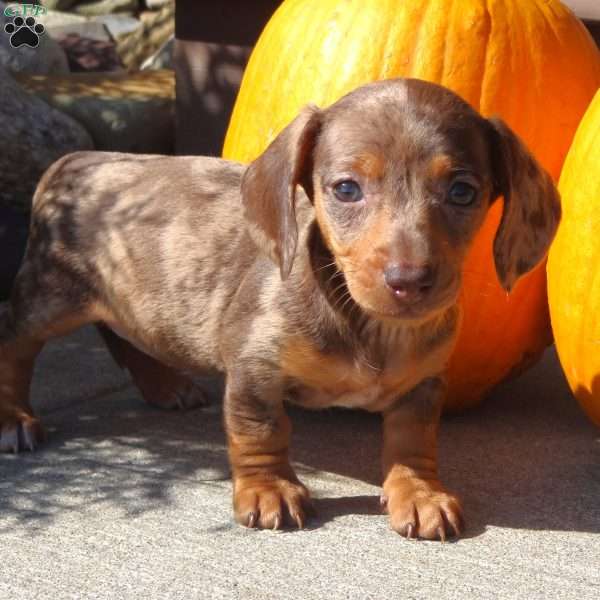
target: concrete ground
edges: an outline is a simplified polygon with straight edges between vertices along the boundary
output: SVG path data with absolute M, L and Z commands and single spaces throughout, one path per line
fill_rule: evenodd
M 392 532 L 378 509 L 380 432 L 378 417 L 356 412 L 332 411 L 313 413 L 294 411 L 293 457 L 299 474 L 316 495 L 319 518 L 301 532 L 251 532 L 232 523 L 231 493 L 218 400 L 209 408 L 186 413 L 168 413 L 143 405 L 125 375 L 112 363 L 95 331 L 88 329 L 48 346 L 39 362 L 33 392 L 34 402 L 51 433 L 50 441 L 38 454 L 0 455 L 0 597 L 13 599 L 154 598 L 328 599 L 349 598 L 544 598 L 600 599 L 600 432 L 587 421 L 568 392 L 551 350 L 535 369 L 498 389 L 481 408 L 443 422 L 441 437 L 442 479 L 463 496 L 468 523 L 467 535 L 457 543 L 408 542 Z

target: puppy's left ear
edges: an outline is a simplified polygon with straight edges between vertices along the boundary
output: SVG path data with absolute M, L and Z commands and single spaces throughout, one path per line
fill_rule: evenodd
M 501 221 L 494 242 L 494 255 L 497 274 L 502 285 L 507 291 L 511 290 L 518 278 L 531 270 L 544 258 L 553 239 L 560 219 L 561 211 L 559 194 L 549 174 L 540 166 L 521 140 L 514 134 L 502 120 L 493 118 L 488 120 L 492 127 L 490 152 L 495 179 L 495 194 L 504 196 L 504 207 Z
M 259 247 L 279 266 L 282 279 L 286 279 L 290 273 L 296 251 L 298 235 L 295 208 L 298 184 L 302 186 L 309 197 L 312 197 L 312 183 L 313 151 L 321 121 L 319 108 L 309 104 L 299 114 L 275 139 L 263 153 L 247 169 L 242 179 L 241 188 L 245 214 L 252 237 Z

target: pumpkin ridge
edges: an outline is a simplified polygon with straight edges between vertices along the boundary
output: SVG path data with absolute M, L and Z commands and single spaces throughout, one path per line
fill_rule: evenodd
M 392 71 L 392 66 L 394 58 L 394 54 L 391 42 L 393 41 L 392 31 L 394 23 L 391 19 L 386 22 L 385 37 L 386 43 L 381 48 L 381 62 L 382 79 L 387 79 L 389 78 L 388 74 Z
M 421 45 L 427 27 L 427 23 L 424 17 L 427 15 L 432 3 L 432 0 L 423 0 L 420 7 L 421 8 L 420 19 L 414 39 L 414 43 L 410 53 L 411 59 L 408 68 L 410 75 L 414 77 L 418 77 L 417 69 L 415 67 L 415 58 L 419 56 L 418 51 Z
M 450 25 L 451 19 L 447 19 L 445 22 L 445 28 L 443 46 L 443 50 L 441 54 L 440 74 L 438 77 L 441 82 L 445 82 L 447 78 L 448 54 L 449 41 L 450 33 Z M 451 15 L 456 8 L 456 2 L 452 1 L 449 11 Z
M 587 274 L 589 278 L 589 289 L 583 305 L 583 313 L 584 317 L 578 334 L 581 341 L 580 356 L 584 356 L 585 348 L 591 340 L 590 334 L 593 330 L 593 325 L 591 322 L 592 317 L 595 319 L 599 318 L 593 310 L 591 305 L 598 296 L 595 293 L 597 287 L 600 293 L 600 285 L 593 285 L 596 283 L 594 273 L 589 267 L 595 255 L 594 251 L 587 253 L 589 258 L 585 262 Z
M 477 81 L 478 89 L 474 96 L 477 100 L 477 105 L 473 107 L 481 113 L 481 109 L 483 100 L 483 91 L 486 87 L 486 74 L 488 71 L 488 65 L 491 43 L 492 23 L 488 5 L 488 0 L 483 0 L 483 6 L 484 10 L 482 14 L 483 18 L 483 23 L 485 27 L 485 45 L 482 62 L 483 66 L 483 76 Z

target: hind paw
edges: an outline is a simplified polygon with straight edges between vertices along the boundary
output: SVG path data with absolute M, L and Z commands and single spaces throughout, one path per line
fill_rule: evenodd
M 184 410 L 195 408 L 208 405 L 209 401 L 204 391 L 194 382 L 189 380 L 165 394 L 159 405 L 164 408 Z
M 18 421 L 6 423 L 0 423 L 0 453 L 12 453 L 16 454 L 24 450 L 28 450 L 32 452 L 45 440 L 45 433 L 38 419 L 27 416 L 21 417 Z
M 171 376 L 160 381 L 153 381 L 146 379 L 142 381 L 135 381 L 147 403 L 160 408 L 174 410 L 184 410 L 207 405 L 209 402 L 204 392 L 200 386 L 192 380 L 184 376 Z

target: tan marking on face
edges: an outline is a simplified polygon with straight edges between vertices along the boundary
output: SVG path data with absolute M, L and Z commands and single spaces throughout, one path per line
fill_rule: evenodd
M 355 263 L 364 261 L 369 268 L 381 269 L 388 258 L 388 248 L 390 244 L 390 226 L 391 216 L 387 210 L 380 210 L 371 220 L 370 224 L 352 244 L 347 248 L 346 255 Z
M 384 284 L 383 274 L 385 267 L 390 260 L 390 252 L 393 247 L 390 224 L 391 216 L 387 210 L 382 210 L 373 216 L 369 225 L 353 243 L 347 248 L 345 253 L 339 258 L 340 265 L 346 276 L 348 287 L 353 297 L 365 308 L 377 311 L 381 308 L 385 311 L 388 306 L 392 310 L 395 305 Z
M 358 237 L 354 237 L 350 243 L 344 244 L 337 239 L 329 222 L 329 218 L 323 207 L 322 199 L 318 196 L 315 203 L 317 220 L 322 234 L 327 245 L 332 252 L 340 269 L 345 273 L 350 290 L 353 295 L 355 291 L 360 295 L 367 293 L 374 287 L 374 282 L 378 279 L 388 258 L 388 240 L 390 232 L 389 222 L 390 218 L 389 214 L 383 210 L 371 217 L 370 223 Z M 358 288 L 363 290 L 361 294 Z
M 352 169 L 363 177 L 368 180 L 377 180 L 382 178 L 385 172 L 385 166 L 386 162 L 384 157 L 379 154 L 369 153 L 365 153 L 358 156 L 352 165 Z
M 446 176 L 450 171 L 452 167 L 453 163 L 451 157 L 445 154 L 436 155 L 431 159 L 427 168 L 427 172 L 432 179 L 440 179 Z
M 340 265 L 345 274 L 349 290 L 355 299 L 370 306 L 382 295 L 387 300 L 387 292 L 384 288 L 382 273 L 389 259 L 389 250 L 391 245 L 389 241 L 390 233 L 390 218 L 387 211 L 382 210 L 373 218 L 369 227 L 350 245 L 346 248 L 344 253 L 339 256 Z

